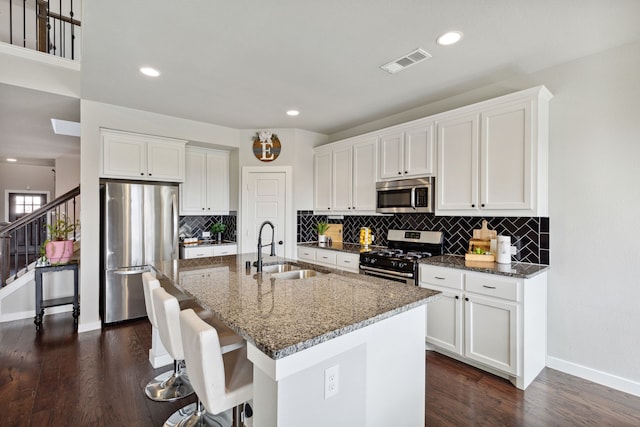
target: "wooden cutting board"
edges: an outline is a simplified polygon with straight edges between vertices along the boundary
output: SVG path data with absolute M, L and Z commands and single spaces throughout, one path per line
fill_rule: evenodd
M 482 240 L 490 240 L 494 238 L 497 238 L 497 231 L 495 230 L 490 230 L 487 228 L 487 224 L 488 224 L 486 220 L 483 220 L 481 229 L 474 229 L 473 232 L 473 239 Z
M 331 238 L 332 242 L 337 242 L 335 243 L 343 242 L 343 224 L 329 224 L 329 228 L 328 229 L 325 233 L 326 236 Z

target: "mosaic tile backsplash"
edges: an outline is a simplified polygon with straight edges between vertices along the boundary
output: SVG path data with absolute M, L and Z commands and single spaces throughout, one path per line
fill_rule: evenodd
M 227 240 L 236 241 L 237 216 L 237 212 L 233 211 L 229 215 L 199 216 L 181 216 L 179 220 L 179 227 L 181 239 L 185 237 L 195 237 L 202 238 L 202 231 L 209 231 L 211 226 L 219 221 L 226 225 L 225 231 L 222 234 L 222 239 Z
M 388 229 L 431 230 L 444 232 L 445 240 L 445 253 L 462 255 L 468 250 L 468 243 L 472 236 L 472 230 L 481 228 L 482 219 L 487 219 L 489 229 L 495 229 L 499 235 L 508 235 L 512 237 L 512 244 L 518 248 L 518 253 L 511 259 L 518 261 L 549 265 L 549 217 L 456 217 L 436 216 L 432 214 L 402 214 L 390 216 L 346 216 L 341 220 L 327 220 L 327 215 L 314 215 L 312 211 L 297 211 L 297 242 L 317 241 L 317 235 L 315 228 L 316 223 L 320 221 L 343 224 L 343 237 L 345 242 L 358 244 L 359 240 L 359 229 L 364 226 L 372 228 L 375 235 L 375 245 L 387 245 L 386 237 Z

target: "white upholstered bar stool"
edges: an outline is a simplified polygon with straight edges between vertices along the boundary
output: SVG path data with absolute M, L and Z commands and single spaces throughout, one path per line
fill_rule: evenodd
M 157 376 L 145 386 L 145 392 L 146 396 L 155 401 L 174 401 L 182 397 L 182 381 L 177 381 L 182 367 L 178 361 L 174 360 L 174 369 L 165 372 Z M 156 312 L 153 303 L 152 293 L 154 289 L 162 287 L 159 282 L 149 271 L 142 274 L 146 311 L 150 322 L 152 326 L 152 337 L 158 332 L 158 326 L 156 316 Z M 163 348 L 162 339 L 160 339 Z
M 178 300 L 167 292 L 161 287 L 157 287 L 151 291 L 153 309 L 160 337 L 162 342 L 169 354 L 174 360 L 174 371 L 170 378 L 165 381 L 158 389 L 151 390 L 151 396 L 149 396 L 149 387 L 146 388 L 147 395 L 153 400 L 172 401 L 191 395 L 194 391 L 188 379 L 182 362 L 184 358 L 179 323 L 179 314 L 180 310 Z
M 241 414 L 244 403 L 253 398 L 253 365 L 247 358 L 246 346 L 231 352 L 223 353 L 221 348 L 218 334 L 216 329 L 198 317 L 193 310 L 188 309 L 180 312 L 180 324 L 185 360 L 189 368 L 192 385 L 198 397 L 197 408 L 191 416 L 177 423 L 173 423 L 171 418 L 165 423 L 166 427 L 181 426 L 226 426 L 231 425 L 231 410 L 236 408 L 235 426 L 241 426 Z

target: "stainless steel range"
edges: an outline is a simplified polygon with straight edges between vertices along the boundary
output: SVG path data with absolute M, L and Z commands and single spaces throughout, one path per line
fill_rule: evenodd
M 422 258 L 444 254 L 443 233 L 438 231 L 393 230 L 389 230 L 387 238 L 388 242 L 388 248 L 360 254 L 359 269 L 365 274 L 403 282 L 414 285 L 418 285 L 418 261 Z

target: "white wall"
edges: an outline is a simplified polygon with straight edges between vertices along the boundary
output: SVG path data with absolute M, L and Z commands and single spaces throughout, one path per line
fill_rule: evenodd
M 67 156 L 62 156 L 56 159 L 55 160 L 55 168 L 56 172 L 55 181 L 55 196 L 57 197 L 73 189 L 79 185 L 80 181 L 80 156 L 69 155 Z
M 640 308 L 640 263 L 636 239 L 640 234 L 640 168 L 638 164 L 640 157 L 640 43 L 634 43 L 515 79 L 486 87 L 329 136 L 333 141 L 541 84 L 545 85 L 555 95 L 550 104 L 550 160 L 549 164 L 550 246 L 550 261 L 548 303 L 548 365 L 640 395 Z
M 3 222 L 8 220 L 5 211 L 5 201 L 6 195 L 5 190 L 31 191 L 34 192 L 49 192 L 49 201 L 53 199 L 54 195 L 54 175 L 50 166 L 44 166 L 26 165 L 7 163 L 0 163 L 0 214 Z

